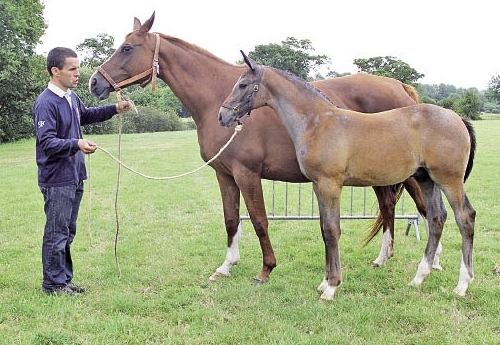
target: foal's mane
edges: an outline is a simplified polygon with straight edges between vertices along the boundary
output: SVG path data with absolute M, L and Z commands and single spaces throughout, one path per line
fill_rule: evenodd
M 273 67 L 268 67 L 271 69 L 281 76 L 289 80 L 294 83 L 298 83 L 303 85 L 306 89 L 312 92 L 319 97 L 323 99 L 329 103 L 333 106 L 337 107 L 328 97 L 312 84 L 307 82 L 301 78 L 290 72 L 278 69 Z

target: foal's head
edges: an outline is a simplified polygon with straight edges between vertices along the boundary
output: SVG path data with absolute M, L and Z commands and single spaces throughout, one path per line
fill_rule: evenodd
M 250 114 L 251 110 L 264 106 L 265 102 L 262 97 L 257 97 L 259 93 L 261 96 L 264 92 L 258 92 L 261 87 L 261 82 L 264 71 L 264 67 L 245 55 L 244 51 L 241 51 L 245 62 L 249 67 L 246 72 L 242 74 L 234 86 L 231 94 L 226 98 L 219 111 L 219 121 L 222 126 L 229 127 L 236 121 L 245 115 Z

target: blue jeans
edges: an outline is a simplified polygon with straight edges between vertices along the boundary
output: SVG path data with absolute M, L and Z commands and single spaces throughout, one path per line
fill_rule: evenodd
M 46 291 L 51 291 L 64 286 L 72 280 L 73 276 L 73 265 L 71 255 L 71 245 L 75 236 L 78 213 L 84 190 L 83 180 L 77 185 L 73 185 L 58 187 L 39 187 L 44 197 L 44 209 L 46 217 L 46 222 L 44 230 L 42 253 L 43 279 L 42 288 Z

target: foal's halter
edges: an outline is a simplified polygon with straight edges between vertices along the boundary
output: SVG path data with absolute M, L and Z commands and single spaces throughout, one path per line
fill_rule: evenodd
M 248 97 L 246 103 L 243 104 L 248 106 L 248 110 L 247 115 L 249 116 L 252 110 L 253 105 L 253 101 L 255 93 L 259 90 L 259 86 L 261 82 L 263 75 L 264 70 L 261 66 L 258 71 L 257 79 L 253 87 L 252 91 Z M 240 105 L 242 104 L 233 106 L 232 106 L 228 104 L 222 104 L 221 107 L 231 110 L 236 113 L 240 111 Z M 239 116 L 242 117 L 243 115 Z
M 153 59 L 152 67 L 148 69 L 141 73 L 117 83 L 113 80 L 109 74 L 100 66 L 97 69 L 104 77 L 110 84 L 114 89 L 117 92 L 121 91 L 121 87 L 131 84 L 138 80 L 142 79 L 147 76 L 150 76 L 145 82 L 141 83 L 141 87 L 144 87 L 151 82 L 152 84 L 152 91 L 155 91 L 157 75 L 159 74 L 159 64 L 158 59 L 160 43 L 160 37 L 158 33 L 155 33 L 156 41 Z

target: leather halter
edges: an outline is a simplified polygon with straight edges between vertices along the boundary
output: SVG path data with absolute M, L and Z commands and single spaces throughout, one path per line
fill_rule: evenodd
M 141 87 L 144 87 L 151 82 L 152 84 L 152 91 L 155 91 L 157 75 L 159 74 L 159 61 L 158 59 L 160 43 L 160 37 L 158 33 L 155 33 L 156 39 L 155 49 L 153 58 L 152 67 L 148 69 L 141 73 L 117 83 L 113 80 L 109 74 L 102 68 L 102 65 L 97 68 L 98 72 L 102 74 L 103 76 L 110 84 L 114 89 L 117 92 L 121 91 L 121 87 L 132 84 L 138 80 L 142 79 L 147 76 L 151 76 L 145 82 L 141 83 Z
M 240 103 L 239 105 L 232 106 L 228 104 L 222 104 L 221 107 L 231 110 L 234 112 L 238 112 L 240 111 L 240 107 L 248 105 L 249 108 L 247 112 L 246 115 L 250 116 L 251 111 L 252 111 L 254 95 L 259 90 L 259 86 L 262 80 L 264 69 L 262 66 L 259 66 L 257 72 L 257 78 L 253 87 L 252 91 L 248 97 L 245 103 L 243 104 Z M 244 116 L 245 114 L 242 114 L 240 117 Z

